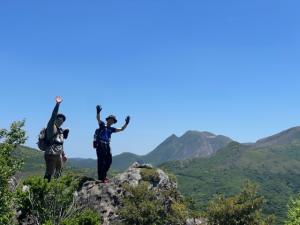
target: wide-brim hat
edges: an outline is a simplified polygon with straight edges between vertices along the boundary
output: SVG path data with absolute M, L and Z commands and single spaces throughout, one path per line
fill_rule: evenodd
M 106 121 L 110 119 L 113 119 L 115 124 L 116 122 L 117 124 L 117 120 L 115 116 L 113 115 L 109 115 L 106 119 Z

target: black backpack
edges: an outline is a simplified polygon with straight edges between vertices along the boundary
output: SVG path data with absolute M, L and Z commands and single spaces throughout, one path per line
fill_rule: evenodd
M 38 135 L 38 140 L 37 144 L 39 149 L 42 151 L 44 151 L 49 147 L 50 143 L 47 139 L 46 136 L 47 132 L 46 128 L 43 128 L 40 132 L 39 137 Z
M 100 140 L 100 135 L 101 131 L 99 127 L 98 129 L 96 129 L 94 133 L 93 148 L 97 149 L 96 148 L 98 147 Z

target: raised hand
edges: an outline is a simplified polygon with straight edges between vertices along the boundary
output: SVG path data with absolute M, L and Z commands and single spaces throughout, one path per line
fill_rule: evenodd
M 125 120 L 125 123 L 128 124 L 129 124 L 130 120 L 130 116 L 127 116 Z
M 56 99 L 56 103 L 61 103 L 62 101 L 62 100 L 61 96 L 56 96 L 55 101 Z
M 99 114 L 101 112 L 102 108 L 100 105 L 98 105 L 96 106 L 97 114 Z

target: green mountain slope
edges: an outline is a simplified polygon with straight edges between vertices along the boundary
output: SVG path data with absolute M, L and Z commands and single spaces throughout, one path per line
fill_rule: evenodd
M 300 191 L 300 144 L 298 144 L 300 139 L 299 128 L 293 128 L 288 135 L 284 132 L 276 136 L 281 141 L 271 145 L 264 145 L 267 147 L 261 147 L 261 141 L 254 145 L 245 145 L 233 142 L 224 148 L 220 150 L 210 158 L 196 159 L 186 161 L 168 162 L 162 165 L 163 168 L 173 173 L 177 176 L 180 190 L 183 194 L 192 196 L 200 208 L 204 209 L 211 198 L 217 194 L 223 194 L 227 196 L 237 193 L 246 181 L 250 180 L 258 184 L 261 190 L 261 194 L 265 196 L 268 201 L 265 210 L 266 213 L 275 213 L 278 218 L 278 224 L 281 224 L 286 215 L 286 206 L 289 199 Z
M 137 161 L 138 162 L 143 162 L 143 160 L 141 156 L 136 155 L 132 153 L 127 153 L 127 152 L 119 155 L 113 156 L 112 166 L 115 170 L 122 171 L 128 168 L 133 163 Z
M 287 130 L 281 132 L 272 136 L 258 140 L 255 144 L 255 147 L 263 147 L 275 145 L 295 144 L 300 144 L 300 127 L 294 127 Z
M 23 146 L 21 146 L 14 151 L 15 156 L 19 159 L 23 159 L 23 161 L 24 163 L 22 167 L 21 174 L 18 174 L 23 176 L 36 175 L 43 174 L 45 169 L 44 163 L 44 159 L 43 154 L 42 152 L 35 149 Z

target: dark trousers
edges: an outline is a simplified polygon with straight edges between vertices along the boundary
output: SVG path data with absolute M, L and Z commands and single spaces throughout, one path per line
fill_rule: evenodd
M 50 181 L 52 176 L 54 176 L 56 178 L 58 178 L 61 174 L 63 165 L 62 160 L 62 159 L 61 155 L 56 155 L 46 154 L 44 155 L 46 166 L 46 170 L 45 174 L 44 179 L 47 179 L 49 183 Z
M 96 150 L 97 154 L 98 172 L 98 178 L 99 180 L 103 180 L 107 177 L 107 173 L 111 165 L 112 161 L 112 156 L 110 146 L 111 145 L 107 144 L 100 142 Z

